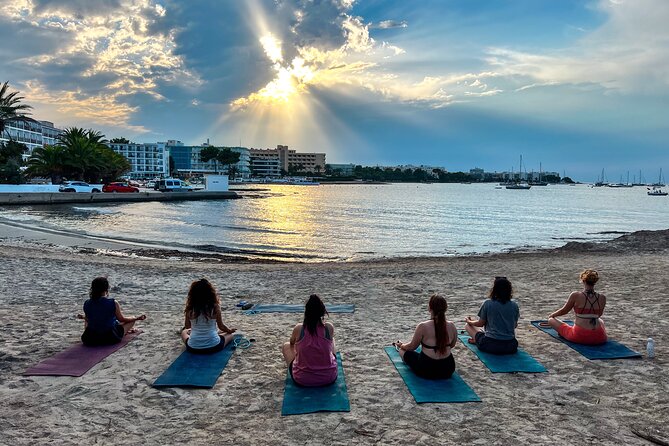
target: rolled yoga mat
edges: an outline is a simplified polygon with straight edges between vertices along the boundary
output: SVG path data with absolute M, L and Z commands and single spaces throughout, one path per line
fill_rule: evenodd
M 393 346 L 383 347 L 390 359 L 404 381 L 413 397 L 417 403 L 451 403 L 480 402 L 481 400 L 471 387 L 455 372 L 449 379 L 431 380 L 422 378 L 413 373 L 409 367 L 405 364 L 399 354 Z
M 503 355 L 497 355 L 480 351 L 476 344 L 472 344 L 467 341 L 471 337 L 467 334 L 459 334 L 458 337 L 467 348 L 476 354 L 483 364 L 493 373 L 540 373 L 547 372 L 545 367 L 525 351 L 519 348 L 515 354 Z
M 342 362 L 340 353 L 337 353 L 338 374 L 337 379 L 333 384 L 327 386 L 317 387 L 303 387 L 297 385 L 288 372 L 285 382 L 285 386 L 284 397 L 282 407 L 282 416 L 304 414 L 319 412 L 350 412 L 350 406 Z
M 540 323 L 547 322 L 543 320 L 531 321 L 532 325 L 575 350 L 590 360 L 611 359 L 636 358 L 640 358 L 641 354 L 632 350 L 620 343 L 609 339 L 605 344 L 597 345 L 588 345 L 573 343 L 561 337 L 554 328 L 540 326 Z M 563 321 L 569 325 L 573 325 L 573 321 Z
M 224 349 L 218 352 L 210 354 L 197 354 L 185 351 L 178 357 L 174 361 L 162 375 L 155 380 L 152 386 L 157 388 L 168 387 L 179 387 L 212 388 L 215 384 L 232 355 L 234 351 L 234 345 L 231 341 Z
M 51 357 L 44 360 L 32 367 L 26 370 L 22 375 L 29 376 L 68 376 L 79 377 L 83 375 L 95 365 L 113 353 L 122 348 L 141 333 L 139 329 L 137 332 L 129 333 L 123 337 L 119 343 L 106 346 L 100 346 L 92 347 L 86 346 L 81 342 Z

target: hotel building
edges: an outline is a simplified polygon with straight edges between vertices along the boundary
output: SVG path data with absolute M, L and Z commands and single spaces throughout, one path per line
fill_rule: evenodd
M 163 142 L 145 143 L 141 144 L 131 143 L 127 144 L 117 143 L 109 143 L 107 144 L 111 149 L 127 158 L 131 165 L 131 170 L 128 174 L 129 178 L 134 179 L 143 179 L 163 177 L 169 176 L 169 155 L 167 149 L 167 143 Z
M 27 146 L 29 150 L 22 156 L 26 160 L 32 153 L 33 149 L 47 145 L 56 145 L 58 136 L 64 131 L 55 127 L 53 123 L 48 121 L 29 121 L 11 120 L 6 122 L 4 133 L 0 134 L 0 142 L 6 142 L 11 139 Z
M 213 160 L 206 162 L 201 162 L 200 155 L 201 150 L 209 146 L 207 143 L 199 146 L 186 146 L 182 144 L 178 145 L 167 145 L 168 151 L 174 162 L 174 168 L 177 173 L 188 175 L 212 173 L 228 173 L 230 166 L 222 166 Z M 251 175 L 251 158 L 249 149 L 244 147 L 227 147 L 231 150 L 240 154 L 240 160 L 234 165 L 237 178 L 243 178 L 248 179 Z
M 251 148 L 250 153 L 252 160 L 252 164 L 256 163 L 260 165 L 260 160 L 278 160 L 280 169 L 287 172 L 292 167 L 301 166 L 301 170 L 309 172 L 324 172 L 325 168 L 325 153 L 299 153 L 294 150 L 289 150 L 288 146 L 278 145 L 276 149 L 257 149 Z

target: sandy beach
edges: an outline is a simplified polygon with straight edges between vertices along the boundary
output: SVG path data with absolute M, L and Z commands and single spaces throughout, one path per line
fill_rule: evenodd
M 4 329 L 0 341 L 0 397 L 5 407 L 0 418 L 1 443 L 16 445 L 54 444 L 191 444 L 260 445 L 398 444 L 652 444 L 632 432 L 650 432 L 668 442 L 669 396 L 669 320 L 668 231 L 634 233 L 604 244 L 571 244 L 556 250 L 463 257 L 389 260 L 354 263 L 297 264 L 264 264 L 172 255 L 147 257 L 102 254 L 96 249 L 124 249 L 118 246 L 0 225 L 0 315 Z M 520 345 L 550 370 L 543 374 L 493 374 L 469 351 L 458 343 L 454 352 L 457 370 L 482 399 L 481 403 L 417 405 L 382 348 L 397 339 L 409 340 L 417 323 L 428 318 L 427 301 L 432 292 L 446 296 L 449 305 L 447 316 L 462 328 L 464 317 L 476 315 L 495 275 L 505 275 L 512 281 L 522 314 L 517 334 Z M 323 413 L 286 417 L 280 416 L 286 370 L 278 350 L 300 315 L 282 314 L 243 315 L 234 305 L 241 299 L 265 303 L 302 303 L 314 291 L 328 303 L 355 303 L 356 313 L 330 315 L 343 359 L 351 406 L 351 413 Z M 186 292 L 191 280 L 207 276 L 220 291 L 225 323 L 258 340 L 250 349 L 236 351 L 213 390 L 155 389 L 150 385 L 184 349 L 178 335 Z M 23 370 L 79 341 L 83 323 L 75 319 L 85 300 L 92 277 L 107 275 L 112 286 L 111 296 L 119 300 L 126 314 L 147 314 L 148 320 L 137 324 L 145 333 L 80 377 L 22 377 Z M 578 273 L 586 267 L 598 269 L 601 279 L 597 289 L 609 297 L 604 317 L 610 337 L 644 354 L 643 359 L 591 361 L 532 327 L 529 321 L 544 318 L 563 303 L 571 291 L 579 289 Z M 656 339 L 656 359 L 645 358 L 646 338 Z

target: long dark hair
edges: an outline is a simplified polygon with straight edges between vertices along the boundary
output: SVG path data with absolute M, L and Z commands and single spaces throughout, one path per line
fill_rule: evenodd
M 489 298 L 493 299 L 503 303 L 510 301 L 513 295 L 513 290 L 511 282 L 505 277 L 496 277 L 492 288 L 489 294 Z
M 447 328 L 445 313 L 447 309 L 447 303 L 444 297 L 435 294 L 430 298 L 429 307 L 432 313 L 433 321 L 435 326 L 436 346 L 436 350 L 443 355 L 450 344 Z
M 94 300 L 96 300 L 100 298 L 109 291 L 109 283 L 107 277 L 97 277 L 92 281 L 89 293 L 89 297 Z
M 215 318 L 217 310 L 220 306 L 220 301 L 215 289 L 207 279 L 203 278 L 192 283 L 188 292 L 186 304 L 184 312 L 189 319 L 196 319 L 203 314 L 206 318 L 211 319 Z
M 322 318 L 328 313 L 324 304 L 317 294 L 311 294 L 305 306 L 305 310 L 303 324 L 309 332 L 311 334 L 315 336 L 318 325 L 323 325 Z

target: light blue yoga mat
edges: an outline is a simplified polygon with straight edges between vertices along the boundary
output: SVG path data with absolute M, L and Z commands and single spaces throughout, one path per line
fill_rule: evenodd
M 342 362 L 340 353 L 337 353 L 338 374 L 337 379 L 334 383 L 328 386 L 318 387 L 303 387 L 296 385 L 289 373 L 287 373 L 283 403 L 282 408 L 282 416 L 303 414 L 319 412 L 350 412 L 350 406 Z
M 417 403 L 451 403 L 480 402 L 481 400 L 471 387 L 455 372 L 449 379 L 437 380 L 431 380 L 422 378 L 414 374 L 401 358 L 395 347 L 389 346 L 384 348 L 390 359 L 404 381 Z
M 257 304 L 250 309 L 244 312 L 246 314 L 269 313 L 304 313 L 304 304 Z M 340 304 L 336 305 L 326 305 L 326 308 L 329 313 L 354 313 L 355 309 L 355 305 L 351 304 Z
M 543 327 L 538 324 L 542 323 L 547 321 L 539 320 L 530 322 L 532 325 L 575 350 L 590 360 L 609 359 L 636 358 L 640 358 L 641 354 L 630 349 L 617 341 L 609 340 L 604 344 L 598 345 L 584 345 L 571 342 L 563 338 L 552 327 Z M 573 321 L 563 321 L 569 325 L 573 325 Z
M 538 373 L 547 372 L 546 368 L 525 351 L 519 348 L 515 354 L 505 355 L 497 355 L 480 351 L 476 344 L 472 344 L 467 341 L 471 337 L 467 334 L 459 334 L 458 337 L 466 347 L 476 354 L 479 358 L 489 369 L 492 373 Z
M 166 387 L 181 387 L 212 388 L 223 371 L 234 351 L 232 342 L 219 352 L 211 354 L 196 354 L 185 351 L 179 356 L 159 378 L 155 380 L 152 386 L 157 388 Z

